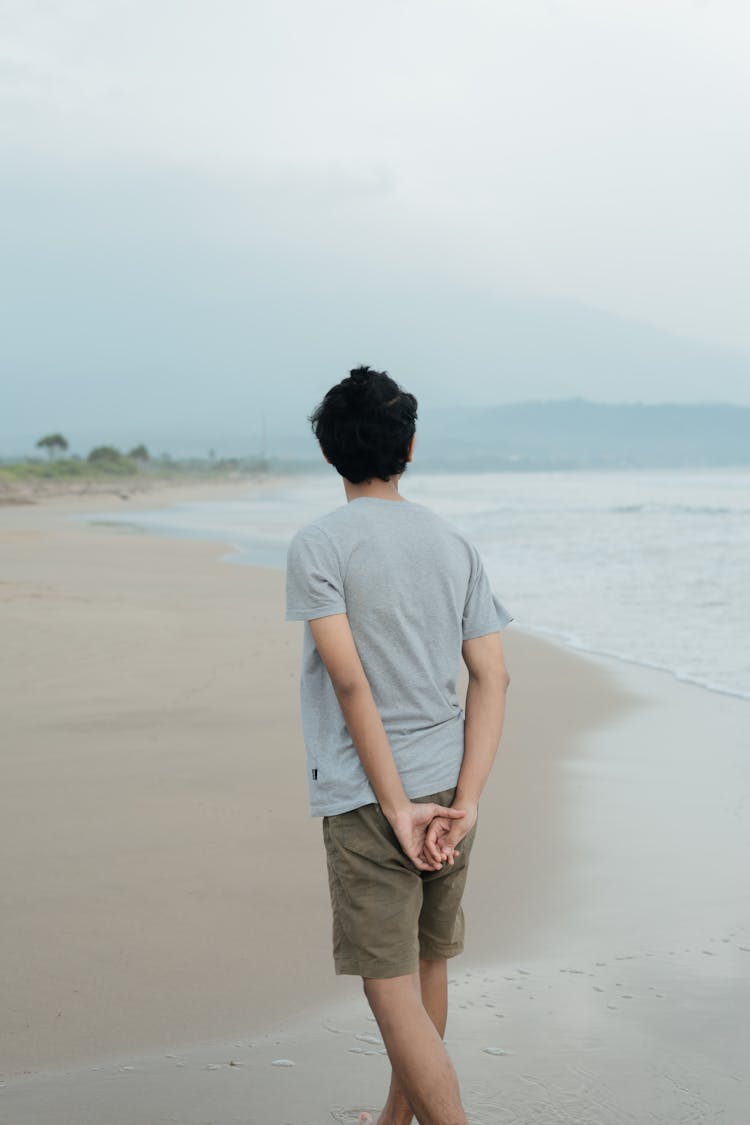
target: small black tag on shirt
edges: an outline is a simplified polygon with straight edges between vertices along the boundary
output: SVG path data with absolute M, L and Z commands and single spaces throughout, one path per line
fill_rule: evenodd
M 317 768 L 312 770 L 312 776 L 313 780 L 317 780 L 318 775 L 318 771 Z

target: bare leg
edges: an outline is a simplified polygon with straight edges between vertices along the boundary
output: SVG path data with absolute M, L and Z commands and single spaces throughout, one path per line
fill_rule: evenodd
M 444 1036 L 447 1021 L 448 1001 L 447 976 L 447 961 L 420 959 L 419 968 L 421 997 L 423 1005 L 440 1036 Z M 414 1116 L 412 1108 L 394 1071 L 392 1071 L 390 1087 L 387 1100 L 382 1112 L 378 1119 L 377 1125 L 411 1125 Z
M 447 960 L 430 960 L 420 959 L 419 967 L 422 1002 L 441 1038 L 445 1035 L 448 1009 Z
M 419 974 L 383 980 L 365 979 L 365 990 L 383 1036 L 393 1069 L 390 1091 L 377 1125 L 410 1125 L 414 1113 L 422 1125 L 465 1125 L 466 1119 L 462 1108 L 456 1075 L 442 1041 L 447 1017 L 447 962 L 421 960 Z

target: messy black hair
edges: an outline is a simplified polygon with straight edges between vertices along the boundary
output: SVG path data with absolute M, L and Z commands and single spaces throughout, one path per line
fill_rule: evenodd
M 351 369 L 350 375 L 329 390 L 309 418 L 314 433 L 326 458 L 333 464 L 341 476 L 354 484 L 377 478 L 387 481 L 391 476 L 403 473 L 406 468 L 409 446 L 416 429 L 417 399 L 403 389 L 385 372 L 374 371 L 368 365 Z

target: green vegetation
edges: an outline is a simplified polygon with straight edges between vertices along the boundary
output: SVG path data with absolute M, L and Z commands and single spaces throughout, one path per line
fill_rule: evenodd
M 124 455 L 113 446 L 104 445 L 93 448 L 88 454 L 87 461 L 106 472 L 121 474 L 137 471 L 137 466 L 134 461 Z
M 98 445 L 91 449 L 85 458 L 75 455 L 65 457 L 57 455 L 70 449 L 68 442 L 62 434 L 52 433 L 39 439 L 35 448 L 46 450 L 47 458 L 31 457 L 21 460 L 0 462 L 0 488 L 7 490 L 19 485 L 46 482 L 82 481 L 103 482 L 111 478 L 135 477 L 152 480 L 171 480 L 177 477 L 213 478 L 229 474 L 255 474 L 268 471 L 271 467 L 267 459 L 251 458 L 218 458 L 212 449 L 206 458 L 173 459 L 167 452 L 153 458 L 142 442 L 125 453 L 111 445 Z
M 59 433 L 53 433 L 43 437 L 36 442 L 36 447 L 46 449 L 50 458 L 54 458 L 58 450 L 62 452 L 67 451 L 69 447 L 67 441 L 63 435 Z

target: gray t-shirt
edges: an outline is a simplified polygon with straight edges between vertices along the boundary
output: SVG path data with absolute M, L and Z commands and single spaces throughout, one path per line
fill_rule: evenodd
M 362 497 L 349 502 L 297 531 L 287 555 L 287 620 L 305 621 L 300 689 L 303 736 L 306 744 L 311 815 L 336 815 L 376 801 L 349 734 L 329 676 L 313 641 L 309 620 L 346 612 L 361 661 L 385 728 L 406 793 L 412 799 L 455 786 L 462 761 L 464 716 L 456 695 L 462 641 L 501 630 L 513 619 L 493 594 L 477 550 L 459 530 L 427 508 L 409 501 Z

